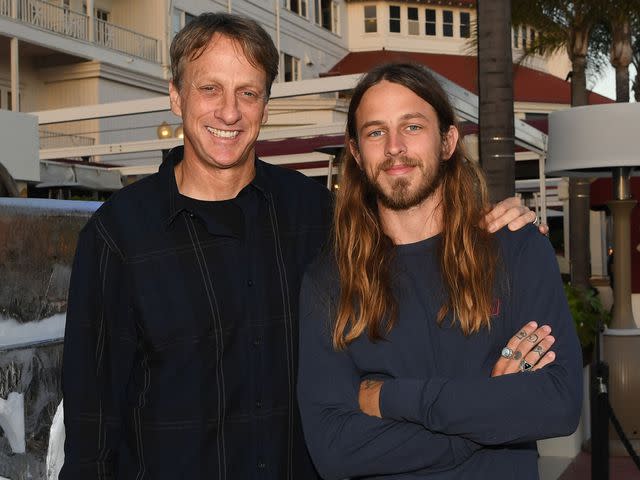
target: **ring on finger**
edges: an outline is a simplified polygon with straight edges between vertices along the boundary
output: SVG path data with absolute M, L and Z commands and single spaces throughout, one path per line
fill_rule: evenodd
M 536 216 L 532 223 L 534 225 L 538 225 L 539 221 L 539 218 L 536 214 Z
M 514 352 L 512 349 L 508 347 L 504 347 L 501 352 L 501 356 L 504 358 L 509 359 L 513 357 L 514 353 Z
M 519 369 L 522 372 L 526 372 L 530 371 L 533 367 L 533 365 L 529 363 L 524 359 L 520 360 Z

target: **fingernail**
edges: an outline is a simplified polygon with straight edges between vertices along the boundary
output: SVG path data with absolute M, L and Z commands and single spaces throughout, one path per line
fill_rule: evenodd
M 530 322 L 529 321 L 528 326 L 535 328 L 536 326 L 537 328 L 537 323 L 534 321 Z
M 547 325 L 546 325 L 542 327 L 542 330 L 545 332 L 550 332 L 551 330 L 551 328 Z

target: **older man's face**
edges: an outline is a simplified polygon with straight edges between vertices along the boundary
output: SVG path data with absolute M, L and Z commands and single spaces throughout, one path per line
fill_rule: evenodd
M 249 162 L 253 162 L 255 155 L 254 147 L 262 124 L 267 121 L 266 72 L 251 65 L 237 42 L 225 36 L 215 34 L 201 56 L 185 65 L 180 89 L 171 83 L 170 92 L 172 111 L 182 117 L 184 132 L 184 160 L 201 162 L 206 168 L 221 169 L 243 168 Z

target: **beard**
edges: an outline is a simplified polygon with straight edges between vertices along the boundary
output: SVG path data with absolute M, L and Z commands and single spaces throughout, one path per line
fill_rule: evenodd
M 405 178 L 399 178 L 392 181 L 386 192 L 378 180 L 382 171 L 393 166 L 396 161 L 395 159 L 389 158 L 380 165 L 375 173 L 374 178 L 370 178 L 365 171 L 363 173 L 368 189 L 384 207 L 394 211 L 405 210 L 418 205 L 434 194 L 441 184 L 444 176 L 444 161 L 440 158 L 434 171 L 425 171 L 423 163 L 413 158 L 406 157 L 400 158 L 400 163 L 405 166 L 418 167 L 422 174 L 413 188 L 411 182 Z

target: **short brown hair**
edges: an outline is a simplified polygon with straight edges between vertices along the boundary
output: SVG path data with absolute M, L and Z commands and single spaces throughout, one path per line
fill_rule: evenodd
M 278 73 L 279 57 L 278 52 L 269 34 L 256 21 L 240 15 L 225 13 L 208 13 L 200 14 L 179 31 L 172 41 L 170 49 L 172 80 L 176 88 L 180 90 L 182 77 L 186 63 L 195 60 L 201 55 L 211 39 L 217 33 L 238 42 L 251 65 L 264 71 L 266 75 L 266 90 L 267 98 L 270 94 L 271 86 Z

